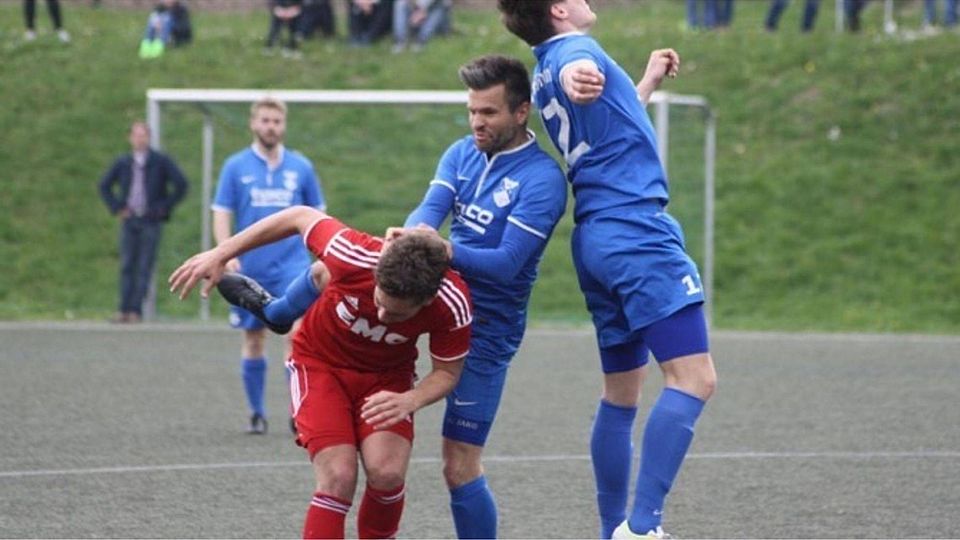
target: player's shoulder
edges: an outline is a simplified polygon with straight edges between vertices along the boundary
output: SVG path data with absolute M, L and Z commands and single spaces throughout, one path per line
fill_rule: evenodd
M 346 226 L 331 217 L 329 221 L 321 221 L 317 224 L 323 228 L 323 234 L 328 238 L 321 254 L 325 261 L 332 259 L 348 266 L 370 270 L 375 268 L 379 259 L 383 243 L 382 239 Z
M 441 313 L 445 314 L 453 328 L 460 328 L 469 325 L 472 321 L 472 306 L 470 297 L 469 288 L 463 278 L 455 271 L 450 269 L 445 274 L 436 298 L 433 304 Z
M 286 148 L 285 151 L 285 156 L 290 162 L 290 164 L 312 169 L 313 165 L 312 161 L 305 155 L 301 152 L 297 150 Z
M 458 158 L 462 158 L 470 155 L 477 150 L 474 143 L 474 137 L 471 133 L 456 140 L 448 146 L 446 153 L 448 155 L 452 155 Z
M 247 163 L 252 159 L 256 157 L 251 147 L 247 147 L 228 156 L 224 162 L 224 167 L 233 167 L 245 165 Z

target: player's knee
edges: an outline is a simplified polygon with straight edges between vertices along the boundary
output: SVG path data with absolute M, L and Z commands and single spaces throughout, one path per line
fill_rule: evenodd
M 399 463 L 395 460 L 383 461 L 385 462 L 367 464 L 365 468 L 367 479 L 367 483 L 378 490 L 389 490 L 394 489 L 402 485 L 405 480 L 405 468 L 402 463 Z
M 355 466 L 348 463 L 339 464 L 335 463 L 333 464 L 328 464 L 324 469 L 322 474 L 318 474 L 316 480 L 316 491 L 334 496 L 343 499 L 351 499 L 355 490 L 357 477 Z
M 452 489 L 466 484 L 479 477 L 482 473 L 482 467 L 479 458 L 475 458 L 460 454 L 452 454 L 444 457 L 443 470 L 444 478 L 448 487 Z

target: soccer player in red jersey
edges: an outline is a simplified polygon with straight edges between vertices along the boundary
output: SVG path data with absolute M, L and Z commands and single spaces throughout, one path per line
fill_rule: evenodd
M 303 538 L 343 538 L 345 517 L 351 506 L 360 463 L 368 480 L 357 518 L 360 538 L 388 538 L 396 535 L 403 507 L 405 478 L 413 440 L 413 412 L 446 396 L 456 385 L 468 350 L 472 314 L 467 286 L 448 266 L 448 253 L 440 237 L 432 232 L 412 233 L 388 242 L 353 229 L 313 207 L 293 207 L 265 218 L 212 249 L 192 256 L 169 277 L 170 289 L 184 298 L 202 280 L 200 294 L 206 296 L 223 275 L 225 263 L 245 251 L 299 233 L 318 260 L 310 270 L 310 281 L 322 294 L 309 308 L 294 339 L 293 354 L 286 364 L 291 373 L 291 397 L 299 444 L 308 450 L 313 466 L 317 489 L 306 514 Z M 433 370 L 414 386 L 417 336 L 428 333 Z

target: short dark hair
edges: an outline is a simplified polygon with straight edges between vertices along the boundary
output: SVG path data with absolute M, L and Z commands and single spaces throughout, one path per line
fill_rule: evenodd
M 459 72 L 459 79 L 469 88 L 475 90 L 484 90 L 500 84 L 505 86 L 507 101 L 511 112 L 515 111 L 521 104 L 531 102 L 531 85 L 526 66 L 520 60 L 500 55 L 487 55 L 479 57 L 460 67 Z
M 556 35 L 550 12 L 552 6 L 562 0 L 498 0 L 498 8 L 501 13 L 501 19 L 508 30 L 519 37 L 531 46 L 535 46 Z
M 383 292 L 393 297 L 417 303 L 424 303 L 436 296 L 449 265 L 446 248 L 438 236 L 411 232 L 394 240 L 389 248 L 382 252 L 374 272 L 377 285 Z

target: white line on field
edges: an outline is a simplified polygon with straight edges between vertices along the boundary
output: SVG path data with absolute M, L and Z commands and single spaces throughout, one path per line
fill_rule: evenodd
M 63 469 L 47 469 L 12 471 L 0 471 L 0 478 L 18 478 L 52 476 L 142 473 L 261 468 L 294 467 L 307 467 L 308 463 L 305 459 L 295 461 L 182 464 Z M 921 451 L 876 451 L 854 452 L 835 451 L 815 452 L 730 452 L 694 453 L 687 456 L 688 460 L 738 460 L 761 459 L 843 459 L 862 460 L 885 459 L 960 459 L 960 451 L 919 450 Z M 528 463 L 566 461 L 589 461 L 591 456 L 584 454 L 522 455 L 496 455 L 484 457 L 484 461 L 490 463 Z M 440 458 L 435 457 L 421 457 L 410 460 L 414 464 L 439 464 Z

